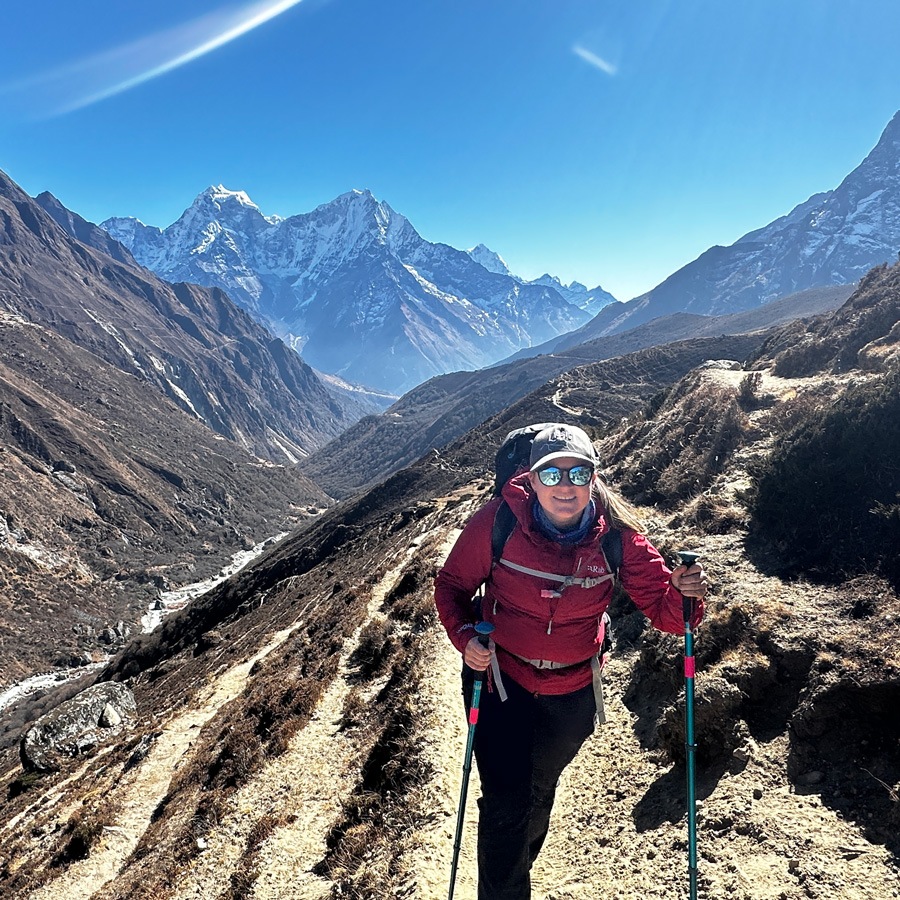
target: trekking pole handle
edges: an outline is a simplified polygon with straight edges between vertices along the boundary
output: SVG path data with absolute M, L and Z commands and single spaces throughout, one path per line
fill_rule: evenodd
M 700 557 L 700 552 L 683 550 L 676 552 L 681 564 L 689 568 L 695 564 Z M 689 621 L 693 615 L 695 598 L 684 595 L 683 602 L 683 613 L 685 621 Z
M 469 671 L 474 671 L 477 677 L 482 677 L 485 669 L 490 665 L 492 658 L 491 650 L 490 635 L 495 627 L 488 622 L 480 622 L 471 627 L 475 632 L 468 641 L 463 651 L 464 662 Z
M 490 641 L 490 636 L 494 630 L 494 625 L 485 621 L 481 621 L 475 625 L 475 629 L 479 642 L 483 647 L 488 648 Z

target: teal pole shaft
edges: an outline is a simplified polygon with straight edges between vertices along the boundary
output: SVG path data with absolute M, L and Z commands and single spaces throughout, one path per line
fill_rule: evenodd
M 693 636 L 690 623 L 691 609 L 691 602 L 686 598 L 684 603 L 685 609 L 685 693 L 686 715 L 686 754 L 688 835 L 690 900 L 697 900 L 698 873 L 697 862 L 696 778 L 695 769 L 695 759 L 696 747 L 694 729 L 694 685 L 695 663 L 693 645 Z
M 461 846 L 466 802 L 473 752 L 475 729 L 478 720 L 480 700 L 484 676 L 484 672 L 475 672 L 472 696 L 468 718 L 468 734 L 463 766 L 463 776 L 458 808 L 456 828 L 453 851 L 448 900 L 453 900 L 458 863 Z M 488 623 L 480 622 L 476 627 L 479 639 L 483 646 L 488 646 L 489 636 L 493 630 L 493 626 Z
M 691 622 L 694 610 L 694 599 L 686 596 L 683 599 L 683 614 L 685 634 L 684 668 L 685 682 L 685 729 L 688 833 L 688 850 L 689 894 L 690 900 L 697 900 L 698 888 L 697 832 L 696 799 L 696 768 L 695 759 L 696 749 L 694 721 L 695 665 L 693 632 Z M 681 550 L 678 555 L 682 564 L 689 567 L 695 564 L 700 554 Z
M 463 778 L 458 807 L 456 830 L 455 834 L 448 900 L 453 900 L 456 876 L 461 845 L 466 801 L 471 768 L 475 728 L 477 723 L 478 711 L 483 680 L 483 675 L 479 672 L 475 679 L 473 690 L 472 701 L 469 712 L 469 728 L 463 768 Z

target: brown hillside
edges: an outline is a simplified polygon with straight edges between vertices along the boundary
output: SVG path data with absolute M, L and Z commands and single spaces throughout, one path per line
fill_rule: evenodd
M 895 712 L 900 702 L 900 611 L 896 592 L 876 574 L 862 571 L 840 581 L 811 581 L 802 570 L 782 579 L 773 564 L 780 549 L 752 524 L 756 478 L 787 429 L 833 403 L 851 381 L 888 384 L 888 366 L 786 378 L 774 372 L 778 353 L 758 358 L 755 372 L 708 367 L 692 371 L 616 427 L 600 416 L 597 398 L 613 396 L 600 364 L 579 369 L 363 495 L 328 511 L 238 575 L 121 652 L 101 677 L 125 680 L 136 689 L 140 723 L 125 737 L 49 776 L 23 774 L 12 746 L 3 754 L 0 885 L 8 896 L 28 898 L 445 898 L 465 727 L 459 692 L 459 660 L 433 619 L 430 580 L 460 526 L 490 493 L 492 452 L 510 426 L 555 415 L 594 429 L 610 478 L 648 492 L 638 470 L 651 463 L 664 475 L 656 505 L 645 507 L 652 536 L 666 554 L 686 545 L 700 550 L 715 584 L 707 618 L 697 633 L 701 897 L 743 900 L 886 900 L 900 896 L 900 735 Z M 616 650 L 610 678 L 610 722 L 584 749 L 562 780 L 550 836 L 534 871 L 535 897 L 586 900 L 598 895 L 656 900 L 687 894 L 680 641 L 641 629 L 624 603 L 616 612 Z M 473 900 L 474 801 L 467 813 L 458 898 Z M 893 322 L 856 351 L 896 346 Z M 844 308 L 848 343 L 860 317 Z M 885 295 L 872 282 L 871 309 Z M 746 543 L 763 547 L 751 558 Z
M 93 658 L 99 660 L 123 639 L 112 631 L 120 621 L 133 634 L 140 632 L 140 620 L 162 590 L 202 580 L 218 572 L 233 554 L 292 527 L 309 515 L 308 507 L 329 504 L 322 492 L 294 471 L 264 463 L 217 436 L 145 383 L 112 367 L 49 330 L 0 312 L 0 659 L 0 686 L 52 668 L 80 667 Z
M 47 328 L 127 374 L 147 382 L 189 414 L 248 451 L 280 463 L 294 462 L 326 442 L 355 421 L 298 356 L 250 318 L 221 291 L 188 284 L 170 285 L 136 264 L 127 254 L 117 259 L 68 235 L 43 209 L 0 171 L 0 310 Z M 71 212 L 64 223 L 77 219 Z
M 385 478 L 427 453 L 438 453 L 480 422 L 514 408 L 526 396 L 526 405 L 555 392 L 559 384 L 576 384 L 580 376 L 566 374 L 593 362 L 600 367 L 600 373 L 591 372 L 603 389 L 578 400 L 577 410 L 590 412 L 591 420 L 605 426 L 636 410 L 651 396 L 706 359 L 723 357 L 741 360 L 755 352 L 765 337 L 761 334 L 685 339 L 630 352 L 633 337 L 611 340 L 585 354 L 546 356 L 476 372 L 456 373 L 436 378 L 413 390 L 381 416 L 365 418 L 300 465 L 301 470 L 333 497 L 344 498 Z

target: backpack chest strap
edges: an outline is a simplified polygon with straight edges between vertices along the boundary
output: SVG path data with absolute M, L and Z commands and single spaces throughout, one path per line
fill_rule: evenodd
M 610 573 L 600 576 L 583 578 L 570 575 L 565 576 L 533 569 L 514 563 L 504 558 L 500 558 L 499 563 L 512 570 L 539 578 L 554 581 L 561 583 L 560 591 L 573 585 L 585 588 L 592 588 L 604 582 L 615 579 L 615 575 Z

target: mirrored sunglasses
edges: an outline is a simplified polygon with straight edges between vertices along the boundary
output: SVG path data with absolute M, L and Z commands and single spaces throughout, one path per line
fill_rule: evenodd
M 590 483 L 594 470 L 590 465 L 578 465 L 567 469 L 554 466 L 549 466 L 538 470 L 537 475 L 542 484 L 546 486 L 554 486 L 560 483 L 564 474 L 568 476 L 570 483 L 575 486 L 584 486 Z

